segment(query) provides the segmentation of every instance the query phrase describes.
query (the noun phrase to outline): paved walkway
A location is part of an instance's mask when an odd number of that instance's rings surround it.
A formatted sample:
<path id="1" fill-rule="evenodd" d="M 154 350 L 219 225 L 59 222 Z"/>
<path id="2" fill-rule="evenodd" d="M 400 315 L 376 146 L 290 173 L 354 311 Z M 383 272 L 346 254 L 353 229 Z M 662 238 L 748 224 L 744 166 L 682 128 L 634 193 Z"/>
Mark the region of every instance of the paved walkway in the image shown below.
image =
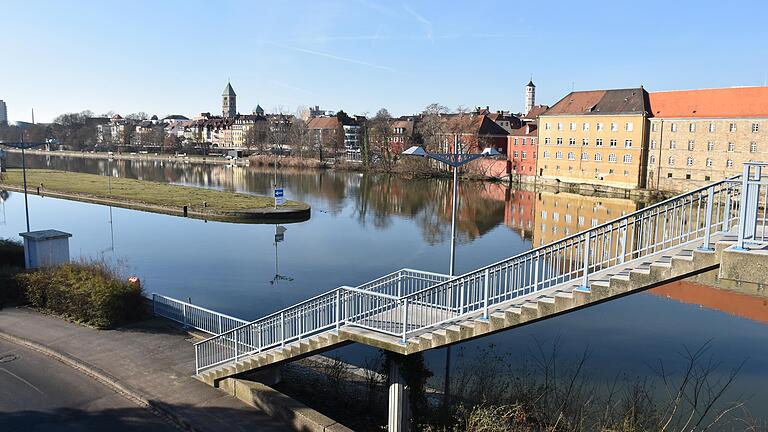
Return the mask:
<path id="1" fill-rule="evenodd" d="M 158 411 L 190 429 L 201 432 L 214 431 L 290 431 L 286 425 L 224 393 L 192 378 L 194 371 L 194 349 L 188 335 L 161 319 L 153 319 L 128 327 L 115 330 L 97 330 L 71 323 L 24 308 L 7 308 L 0 310 L 0 338 L 4 335 L 41 345 L 70 359 L 72 364 L 79 364 L 98 373 L 102 380 L 113 381 L 123 387 L 128 395 L 138 395 Z"/>

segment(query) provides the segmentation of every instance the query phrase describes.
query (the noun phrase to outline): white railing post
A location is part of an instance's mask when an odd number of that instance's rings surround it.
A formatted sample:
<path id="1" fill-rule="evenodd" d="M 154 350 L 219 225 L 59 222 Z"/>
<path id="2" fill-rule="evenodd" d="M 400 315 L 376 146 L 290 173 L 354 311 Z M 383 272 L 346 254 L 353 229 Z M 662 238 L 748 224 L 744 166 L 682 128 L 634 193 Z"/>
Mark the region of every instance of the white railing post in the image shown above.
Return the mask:
<path id="1" fill-rule="evenodd" d="M 195 368 L 196 374 L 199 374 L 200 369 L 199 362 L 199 352 L 200 346 L 198 345 L 194 345 L 195 351 Z"/>
<path id="2" fill-rule="evenodd" d="M 489 299 L 490 277 L 490 269 L 486 269 L 484 279 L 484 294 L 483 319 L 488 320 L 489 316 L 488 310 L 489 308 Z"/>
<path id="3" fill-rule="evenodd" d="M 222 316 L 220 315 L 218 315 L 218 334 L 219 334 L 223 333 Z"/>
<path id="4" fill-rule="evenodd" d="M 454 285 L 458 288 L 459 292 L 459 315 L 461 315 L 464 313 L 465 299 L 464 287 L 461 283 L 457 283 Z"/>
<path id="5" fill-rule="evenodd" d="M 536 257 L 535 257 L 532 261 L 534 268 L 534 279 L 532 288 L 532 292 L 538 291 L 537 290 L 539 279 L 539 255 L 537 251 Z"/>
<path id="6" fill-rule="evenodd" d="M 708 190 L 705 220 L 704 242 L 700 249 L 703 250 L 712 250 L 710 243 L 711 238 L 712 218 L 714 195 L 714 186 L 711 186 Z"/>
<path id="7" fill-rule="evenodd" d="M 281 312 L 280 317 L 280 321 L 281 341 L 281 346 L 285 346 L 285 327 L 284 316 L 284 312 Z"/>
<path id="8" fill-rule="evenodd" d="M 157 302 L 156 299 L 156 295 L 154 292 L 152 295 L 152 306 L 153 316 L 157 316 L 157 311 L 156 306 Z"/>
<path id="9" fill-rule="evenodd" d="M 340 329 L 341 313 L 341 290 L 337 288 L 336 293 L 336 309 L 335 313 L 336 327 L 336 332 L 338 333 Z"/>
<path id="10" fill-rule="evenodd" d="M 239 359 L 239 334 L 238 330 L 235 330 L 234 333 L 235 354 L 235 361 L 236 363 Z"/>
<path id="11" fill-rule="evenodd" d="M 589 290 L 589 269 L 590 251 L 591 231 L 587 231 L 585 234 L 585 242 L 583 262 L 583 275 L 582 286 L 584 290 Z"/>
<path id="12" fill-rule="evenodd" d="M 749 163 L 745 163 L 742 178 L 742 185 L 740 211 L 737 248 L 743 249 L 746 238 L 754 239 L 756 224 L 757 211 L 759 196 L 760 166 L 755 166 L 757 181 L 755 185 L 752 184 L 750 176 L 750 167 Z"/>
<path id="13" fill-rule="evenodd" d="M 402 329 L 402 344 L 406 344 L 407 325 L 408 323 L 407 317 L 408 315 L 408 299 L 404 297 L 403 302 L 403 306 Z"/>
<path id="14" fill-rule="evenodd" d="M 620 263 L 623 264 L 625 260 L 627 239 L 628 227 L 626 222 L 624 226 L 621 230 L 622 234 L 621 235 L 621 252 Z"/>
<path id="15" fill-rule="evenodd" d="M 731 207 L 731 194 L 734 193 L 734 189 L 731 184 L 728 184 L 726 191 L 726 195 L 725 199 L 723 219 L 723 232 L 727 233 L 730 229 L 730 223 L 732 214 Z"/>
<path id="16" fill-rule="evenodd" d="M 397 297 L 402 297 L 402 276 L 398 276 L 397 287 Z"/>
<path id="17" fill-rule="evenodd" d="M 187 308 L 187 307 L 186 303 L 182 303 L 182 307 L 183 323 L 183 328 L 187 328 L 188 327 Z"/>

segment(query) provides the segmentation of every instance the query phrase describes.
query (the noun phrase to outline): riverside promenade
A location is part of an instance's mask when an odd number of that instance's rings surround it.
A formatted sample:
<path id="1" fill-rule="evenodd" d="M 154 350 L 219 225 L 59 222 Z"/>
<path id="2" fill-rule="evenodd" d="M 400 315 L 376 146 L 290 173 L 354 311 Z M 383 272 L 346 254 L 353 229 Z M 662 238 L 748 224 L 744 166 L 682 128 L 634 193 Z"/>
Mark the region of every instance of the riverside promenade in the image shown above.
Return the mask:
<path id="1" fill-rule="evenodd" d="M 113 330 L 98 330 L 76 324 L 26 308 L 5 308 L 0 311 L 0 340 L 31 349 L 53 358 L 74 369 L 72 373 L 84 373 L 99 382 L 181 430 L 205 432 L 212 431 L 247 431 L 282 432 L 291 430 L 287 425 L 225 393 L 194 379 L 194 351 L 190 335 L 162 319 L 151 319 L 129 326 Z M 52 372 L 47 370 L 40 370 L 41 377 Z"/>

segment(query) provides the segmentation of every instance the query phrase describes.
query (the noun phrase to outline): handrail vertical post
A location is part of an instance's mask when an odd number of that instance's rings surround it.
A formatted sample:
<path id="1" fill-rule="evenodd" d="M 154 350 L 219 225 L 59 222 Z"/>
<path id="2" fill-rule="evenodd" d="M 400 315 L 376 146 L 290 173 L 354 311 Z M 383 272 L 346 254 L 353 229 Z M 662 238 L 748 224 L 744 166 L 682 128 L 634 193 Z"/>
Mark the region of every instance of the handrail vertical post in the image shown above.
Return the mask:
<path id="1" fill-rule="evenodd" d="M 235 329 L 234 334 L 235 354 L 235 362 L 239 361 L 239 331 Z"/>
<path id="2" fill-rule="evenodd" d="M 403 305 L 402 328 L 402 344 L 406 344 L 407 325 L 408 321 L 407 319 L 408 315 L 408 298 L 405 298 L 401 301 L 403 301 Z"/>
<path id="3" fill-rule="evenodd" d="M 742 178 L 742 185 L 740 211 L 737 248 L 743 249 L 745 241 L 748 237 L 754 239 L 758 202 L 759 198 L 760 166 L 755 166 L 755 171 L 757 179 L 756 184 L 752 184 L 750 176 L 751 171 L 749 163 L 745 163 Z M 748 236 L 748 230 L 752 235 Z"/>
<path id="4" fill-rule="evenodd" d="M 194 345 L 195 353 L 195 373 L 198 374 L 199 374 L 200 369 L 199 362 L 199 352 L 200 346 L 198 345 Z"/>
<path id="5" fill-rule="evenodd" d="M 341 313 L 341 289 L 337 289 L 336 292 L 336 307 L 335 314 L 336 328 L 336 332 L 338 333 L 340 329 Z"/>
<path id="6" fill-rule="evenodd" d="M 281 312 L 280 317 L 281 340 L 281 346 L 285 346 L 285 327 L 284 316 L 284 312 Z"/>
<path id="7" fill-rule="evenodd" d="M 223 333 L 222 318 L 222 316 L 220 315 L 218 315 L 218 334 L 219 334 Z"/>
<path id="8" fill-rule="evenodd" d="M 187 307 L 186 303 L 182 303 L 182 307 L 183 323 L 183 328 L 187 328 L 188 327 L 187 308 Z"/>
<path id="9" fill-rule="evenodd" d="M 582 286 L 584 290 L 589 290 L 589 267 L 590 251 L 591 231 L 587 231 L 585 234 L 585 242 L 583 262 L 583 275 Z"/>
<path id="10" fill-rule="evenodd" d="M 486 269 L 484 279 L 484 294 L 483 319 L 488 320 L 489 316 L 488 310 L 489 308 L 489 298 L 490 276 L 490 269 Z"/>
<path id="11" fill-rule="evenodd" d="M 620 230 L 622 231 L 621 236 L 621 256 L 620 263 L 623 264 L 625 260 L 627 239 L 628 229 L 627 223 L 625 221 L 624 227 Z"/>
<path id="12" fill-rule="evenodd" d="M 463 315 L 465 308 L 465 292 L 464 287 L 462 284 L 458 283 L 456 284 L 455 284 L 459 290 L 459 315 Z"/>
<path id="13" fill-rule="evenodd" d="M 708 190 L 706 211 L 705 218 L 705 223 L 704 242 L 700 249 L 710 251 L 708 250 L 712 250 L 710 243 L 711 239 L 711 230 L 714 195 L 714 186 L 711 186 Z"/>

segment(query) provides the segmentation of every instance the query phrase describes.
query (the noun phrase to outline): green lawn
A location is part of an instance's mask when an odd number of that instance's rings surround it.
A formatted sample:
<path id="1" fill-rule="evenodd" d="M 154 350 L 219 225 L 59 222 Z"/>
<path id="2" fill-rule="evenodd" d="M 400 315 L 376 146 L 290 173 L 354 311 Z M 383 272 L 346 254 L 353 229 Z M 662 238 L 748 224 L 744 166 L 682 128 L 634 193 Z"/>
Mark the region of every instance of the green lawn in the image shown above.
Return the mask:
<path id="1" fill-rule="evenodd" d="M 187 205 L 193 210 L 202 210 L 206 212 L 227 214 L 227 212 L 266 209 L 274 205 L 271 197 L 259 196 L 147 181 L 111 177 L 111 194 L 108 189 L 108 178 L 104 176 L 71 172 L 40 169 L 27 169 L 28 190 L 33 193 L 42 184 L 42 192 L 51 191 L 126 202 L 154 206 L 177 208 Z M 0 183 L 21 187 L 23 183 L 21 169 L 13 169 L 3 174 Z M 285 205 L 307 208 L 307 204 L 288 200 Z M 207 207 L 202 206 L 205 201 Z"/>

